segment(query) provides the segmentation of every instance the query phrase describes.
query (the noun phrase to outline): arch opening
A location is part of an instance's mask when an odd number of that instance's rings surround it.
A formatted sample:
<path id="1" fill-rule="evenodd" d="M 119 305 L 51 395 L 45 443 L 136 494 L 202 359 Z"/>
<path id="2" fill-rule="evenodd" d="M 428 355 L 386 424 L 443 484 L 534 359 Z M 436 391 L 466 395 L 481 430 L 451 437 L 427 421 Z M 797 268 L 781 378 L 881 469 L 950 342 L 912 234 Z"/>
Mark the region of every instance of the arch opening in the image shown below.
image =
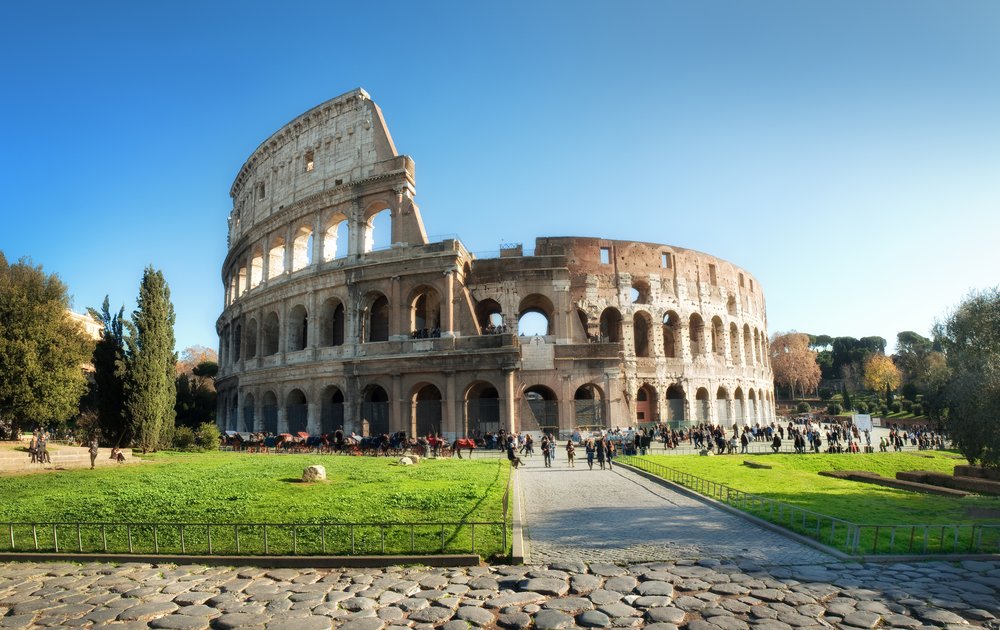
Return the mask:
<path id="1" fill-rule="evenodd" d="M 478 383 L 470 388 L 466 396 L 466 435 L 477 438 L 482 438 L 487 433 L 497 433 L 500 428 L 500 402 L 497 389 L 488 383 Z"/>
<path id="2" fill-rule="evenodd" d="M 391 248 L 392 244 L 392 217 L 390 208 L 385 208 L 370 216 L 364 225 L 364 253 L 383 250 Z"/>
<path id="3" fill-rule="evenodd" d="M 599 330 L 601 341 L 605 342 L 616 343 L 621 342 L 622 338 L 622 317 L 620 312 L 615 307 L 607 307 L 602 313 L 600 317 Z"/>
<path id="4" fill-rule="evenodd" d="M 302 350 L 306 348 L 308 344 L 308 315 L 304 305 L 297 305 L 289 312 L 288 325 L 288 351 L 293 352 Z"/>
<path id="5" fill-rule="evenodd" d="M 410 318 L 411 338 L 419 338 L 440 337 L 441 313 L 441 299 L 438 291 L 431 287 L 426 287 L 421 289 L 411 301 L 410 312 Z"/>
<path id="6" fill-rule="evenodd" d="M 332 385 L 325 388 L 321 399 L 321 433 L 328 434 L 340 429 L 347 432 L 344 423 L 344 405 L 345 399 L 343 393 L 338 387 Z"/>
<path id="7" fill-rule="evenodd" d="M 521 430 L 551 432 L 555 435 L 559 436 L 558 398 L 552 390 L 545 386 L 535 385 L 528 388 L 524 391 L 521 418 Z"/>
<path id="8" fill-rule="evenodd" d="M 263 331 L 263 356 L 276 355 L 279 351 L 279 319 L 277 313 L 272 311 L 265 316 Z"/>
<path id="9" fill-rule="evenodd" d="M 272 238 L 272 243 L 268 253 L 268 260 L 267 279 L 271 279 L 281 275 L 285 272 L 285 240 L 281 236 Z"/>
<path id="10" fill-rule="evenodd" d="M 603 395 L 601 391 L 595 384 L 587 383 L 577 388 L 574 395 L 574 425 L 576 429 L 586 431 L 606 428 Z"/>
<path id="11" fill-rule="evenodd" d="M 271 391 L 266 391 L 262 398 L 262 430 L 267 433 L 274 435 L 278 433 L 278 405 L 276 395 Z"/>
<path id="12" fill-rule="evenodd" d="M 320 318 L 319 345 L 326 347 L 343 345 L 345 340 L 345 308 L 339 299 L 329 298 L 323 302 L 320 312 Z"/>
<path id="13" fill-rule="evenodd" d="M 367 330 L 364 338 L 369 342 L 381 342 L 390 340 L 389 339 L 390 306 L 387 298 L 381 294 L 377 294 L 371 302 L 365 321 Z"/>
<path id="14" fill-rule="evenodd" d="M 680 426 L 685 422 L 684 404 L 685 394 L 683 390 L 680 386 L 675 384 L 668 387 L 666 394 L 666 403 L 667 419 L 670 426 L 675 428 Z"/>
<path id="15" fill-rule="evenodd" d="M 633 329 L 635 356 L 640 357 L 650 357 L 650 320 L 647 314 L 640 312 L 634 315 L 633 320 Z"/>
<path id="16" fill-rule="evenodd" d="M 293 389 L 288 395 L 286 399 L 286 418 L 289 432 L 294 435 L 298 433 L 308 433 L 308 404 L 304 393 L 298 389 Z"/>
<path id="17" fill-rule="evenodd" d="M 637 423 L 641 425 L 651 424 L 657 422 L 657 391 L 648 383 L 643 385 L 637 390 L 636 397 L 635 413 Z"/>
<path id="18" fill-rule="evenodd" d="M 312 231 L 309 227 L 303 226 L 298 229 L 293 240 L 292 249 L 292 272 L 298 271 L 305 268 L 312 263 L 313 235 Z"/>
<path id="19" fill-rule="evenodd" d="M 361 435 L 379 435 L 389 432 L 389 418 L 390 406 L 388 394 L 381 386 L 373 385 L 366 389 L 361 407 Z"/>
<path id="20" fill-rule="evenodd" d="M 412 397 L 412 406 L 413 418 L 412 427 L 413 435 L 422 436 L 433 435 L 438 436 L 442 435 L 442 396 L 440 391 L 436 386 L 428 384 L 419 389 Z"/>

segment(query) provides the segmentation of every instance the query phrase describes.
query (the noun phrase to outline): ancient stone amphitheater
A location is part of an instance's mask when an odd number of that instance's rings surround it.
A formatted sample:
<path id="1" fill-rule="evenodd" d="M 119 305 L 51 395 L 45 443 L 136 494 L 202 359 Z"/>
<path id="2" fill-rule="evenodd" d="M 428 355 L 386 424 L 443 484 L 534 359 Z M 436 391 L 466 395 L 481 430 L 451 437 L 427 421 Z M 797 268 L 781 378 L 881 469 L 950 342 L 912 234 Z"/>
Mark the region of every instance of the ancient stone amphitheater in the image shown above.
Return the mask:
<path id="1" fill-rule="evenodd" d="M 330 100 L 295 118 L 262 143 L 245 162 L 232 186 L 227 257 L 222 267 L 226 306 L 216 325 L 220 336 L 219 423 L 225 429 L 326 433 L 341 427 L 363 433 L 404 430 L 411 434 L 478 435 L 494 430 L 556 430 L 564 436 L 578 429 L 647 425 L 658 421 L 679 427 L 704 421 L 726 425 L 762 423 L 773 417 L 774 402 L 762 288 L 748 272 L 718 258 L 674 246 L 576 237 L 538 237 L 530 255 L 519 245 L 502 246 L 497 257 L 476 257 L 454 237 L 430 243 L 416 203 L 413 159 L 397 153 L 379 107 L 360 88 Z"/>

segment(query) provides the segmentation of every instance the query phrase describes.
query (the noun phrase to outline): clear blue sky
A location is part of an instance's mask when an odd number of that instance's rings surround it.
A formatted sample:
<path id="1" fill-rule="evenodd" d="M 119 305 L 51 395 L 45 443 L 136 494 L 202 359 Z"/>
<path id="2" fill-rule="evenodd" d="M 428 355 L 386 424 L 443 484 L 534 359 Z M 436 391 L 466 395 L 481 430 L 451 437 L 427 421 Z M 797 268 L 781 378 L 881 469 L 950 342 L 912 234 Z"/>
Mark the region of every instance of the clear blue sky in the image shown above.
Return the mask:
<path id="1" fill-rule="evenodd" d="M 225 254 L 229 188 L 241 164 L 258 144 L 287 121 L 324 100 L 361 85 L 382 108 L 398 149 L 416 159 L 418 200 L 429 234 L 458 234 L 472 251 L 496 250 L 500 241 L 532 242 L 536 236 L 579 235 L 660 242 L 706 251 L 745 267 L 759 278 L 767 299 L 769 329 L 888 338 L 907 328 L 924 333 L 969 290 L 997 284 L 1000 256 L 1000 3 L 992 1 L 724 2 L 433 2 L 429 3 L 89 2 L 5 2 L 0 10 L 0 125 L 0 249 L 11 259 L 27 256 L 68 283 L 77 311 L 99 306 L 105 294 L 131 312 L 143 269 L 149 263 L 164 271 L 176 306 L 178 350 L 191 344 L 218 345 L 213 325 L 222 308 L 221 263 Z"/>

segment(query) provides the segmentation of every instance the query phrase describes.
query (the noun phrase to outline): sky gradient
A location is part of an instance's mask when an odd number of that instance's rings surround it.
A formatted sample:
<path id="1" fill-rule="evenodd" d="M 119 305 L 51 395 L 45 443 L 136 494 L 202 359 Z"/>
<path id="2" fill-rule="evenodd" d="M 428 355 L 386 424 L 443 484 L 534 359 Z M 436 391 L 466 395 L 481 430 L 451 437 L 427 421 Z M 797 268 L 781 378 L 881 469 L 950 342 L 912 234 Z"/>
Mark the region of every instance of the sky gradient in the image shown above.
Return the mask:
<path id="1" fill-rule="evenodd" d="M 1000 251 L 1000 6 L 995 2 L 692 2 L 333 3 L 41 2 L 4 3 L 0 11 L 0 53 L 4 98 L 0 99 L 0 248 L 10 260 L 27 257 L 67 282 L 77 311 L 99 306 L 105 295 L 131 312 L 145 265 L 163 269 L 175 303 L 177 346 L 217 346 L 214 324 L 222 309 L 229 187 L 243 162 L 264 139 L 297 115 L 352 88 L 364 87 L 381 107 L 398 150 L 416 161 L 418 203 L 429 235 L 458 235 L 472 252 L 494 252 L 502 241 L 532 244 L 537 236 L 588 236 L 656 242 L 701 250 L 742 266 L 757 277 L 766 295 L 769 333 L 793 329 L 816 334 L 894 337 L 902 329 L 924 333 L 971 289 L 997 285 Z"/>

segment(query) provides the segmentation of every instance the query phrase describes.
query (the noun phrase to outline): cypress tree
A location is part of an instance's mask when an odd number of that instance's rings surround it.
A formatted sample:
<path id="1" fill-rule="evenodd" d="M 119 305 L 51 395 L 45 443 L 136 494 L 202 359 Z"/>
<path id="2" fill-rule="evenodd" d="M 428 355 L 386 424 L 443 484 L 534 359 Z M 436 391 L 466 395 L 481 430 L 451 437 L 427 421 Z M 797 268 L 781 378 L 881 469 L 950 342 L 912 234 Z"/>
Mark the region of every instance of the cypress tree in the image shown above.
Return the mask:
<path id="1" fill-rule="evenodd" d="M 126 412 L 131 421 L 134 445 L 144 453 L 165 446 L 173 432 L 175 413 L 176 390 L 174 381 L 176 360 L 174 332 L 175 315 L 168 288 L 161 271 L 146 267 L 140 287 L 137 310 L 133 312 L 131 322 L 124 322 L 128 331 L 127 342 L 125 389 Z"/>
<path id="2" fill-rule="evenodd" d="M 110 313 L 108 296 L 103 302 L 101 311 L 88 309 L 91 316 L 103 325 L 101 336 L 94 350 L 93 360 L 97 402 L 98 423 L 105 442 L 119 446 L 129 444 L 132 436 L 131 425 L 125 414 L 124 378 L 125 362 L 124 306 L 114 316 Z"/>

